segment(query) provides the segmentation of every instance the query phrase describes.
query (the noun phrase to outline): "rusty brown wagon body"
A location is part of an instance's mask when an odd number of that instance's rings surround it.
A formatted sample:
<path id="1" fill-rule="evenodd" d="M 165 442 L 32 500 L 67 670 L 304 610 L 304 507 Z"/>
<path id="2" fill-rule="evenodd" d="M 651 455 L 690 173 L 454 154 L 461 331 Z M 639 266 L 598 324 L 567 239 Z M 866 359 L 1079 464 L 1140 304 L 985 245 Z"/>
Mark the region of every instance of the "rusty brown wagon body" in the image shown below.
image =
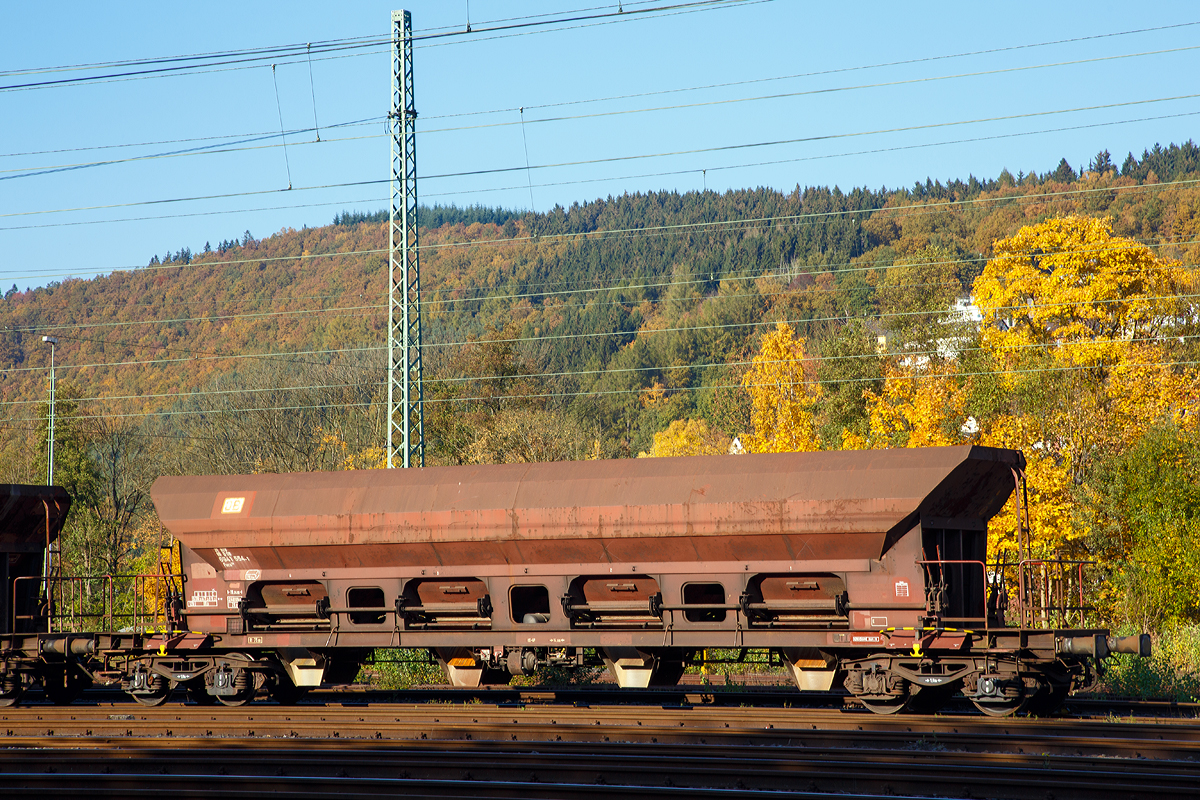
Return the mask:
<path id="1" fill-rule="evenodd" d="M 1037 633 L 1038 641 L 973 630 L 1004 627 L 987 605 L 986 526 L 1018 486 L 1025 461 L 1017 451 L 968 447 L 652 459 L 245 476 L 163 477 L 152 493 L 163 524 L 186 546 L 191 624 L 245 647 L 276 647 L 307 654 L 333 646 L 431 648 L 456 684 L 473 685 L 553 663 L 581 663 L 583 651 L 595 648 L 623 686 L 642 686 L 676 679 L 693 652 L 706 648 L 767 648 L 782 655 L 802 688 L 828 688 L 842 674 L 852 691 L 889 707 L 924 691 L 925 698 L 990 671 L 986 655 L 1089 639 L 1089 631 Z M 999 696 L 1028 693 L 1017 675 L 996 673 Z M 950 654 L 952 663 L 923 664 L 922 652 Z M 1055 675 L 1056 687 L 1084 677 Z M 294 681 L 316 680 L 290 666 Z M 311 656 L 305 663 L 316 674 L 321 659 Z"/>
<path id="2" fill-rule="evenodd" d="M 531 565 L 748 562 L 879 559 L 924 516 L 978 529 L 999 509 L 1014 487 L 1014 471 L 1024 466 L 1018 453 L 994 448 L 950 448 L 629 460 L 236 476 L 161 477 L 152 494 L 161 520 L 173 534 L 216 569 L 307 570 L 316 568 L 377 571 L 421 567 L 504 569 Z"/>

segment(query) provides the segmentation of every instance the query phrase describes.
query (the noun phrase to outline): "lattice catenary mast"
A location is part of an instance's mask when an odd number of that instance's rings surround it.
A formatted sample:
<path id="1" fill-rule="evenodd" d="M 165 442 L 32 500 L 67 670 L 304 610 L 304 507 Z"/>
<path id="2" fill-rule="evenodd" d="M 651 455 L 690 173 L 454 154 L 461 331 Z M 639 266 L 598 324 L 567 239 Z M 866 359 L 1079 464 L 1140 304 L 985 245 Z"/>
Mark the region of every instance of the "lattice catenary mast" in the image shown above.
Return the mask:
<path id="1" fill-rule="evenodd" d="M 391 195 L 389 233 L 389 278 L 387 467 L 423 466 L 424 459 L 419 250 L 418 237 L 415 135 L 416 111 L 414 101 L 411 15 L 407 10 L 391 13 L 393 53 L 391 128 Z"/>

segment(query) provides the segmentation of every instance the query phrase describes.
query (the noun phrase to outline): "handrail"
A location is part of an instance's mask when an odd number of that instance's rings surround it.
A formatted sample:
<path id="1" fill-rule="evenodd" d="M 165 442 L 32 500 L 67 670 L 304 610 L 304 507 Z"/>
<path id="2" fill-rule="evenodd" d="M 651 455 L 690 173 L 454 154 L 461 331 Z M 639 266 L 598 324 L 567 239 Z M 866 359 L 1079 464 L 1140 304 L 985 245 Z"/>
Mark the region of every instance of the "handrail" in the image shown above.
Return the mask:
<path id="1" fill-rule="evenodd" d="M 102 628 L 115 631 L 117 620 L 130 621 L 133 628 L 144 628 L 160 621 L 171 624 L 178 620 L 177 606 L 181 604 L 184 574 L 172 572 L 151 573 L 108 573 L 100 575 L 78 576 L 46 575 L 17 577 L 12 580 L 12 629 L 16 629 L 16 621 L 45 620 L 48 631 L 61 630 L 78 633 L 91 620 L 102 620 Z M 22 595 L 19 587 L 31 581 L 39 582 L 45 589 L 38 602 L 45 605 L 35 614 L 16 614 L 16 598 Z M 118 611 L 118 599 L 132 593 L 130 610 Z"/>
<path id="2" fill-rule="evenodd" d="M 1030 596 L 1033 586 L 1025 579 L 1029 567 L 1041 567 L 1040 595 L 1040 615 L 1042 622 L 1048 623 L 1051 610 L 1060 613 L 1065 620 L 1073 610 L 1080 613 L 1080 626 L 1084 623 L 1084 613 L 1092 608 L 1085 604 L 1083 585 L 1084 581 L 1083 568 L 1097 563 L 1090 560 L 1033 558 L 1022 558 L 1016 564 L 1018 572 L 1018 613 L 1022 624 L 1032 627 L 1039 614 L 1039 610 Z M 1077 606 L 1068 605 L 1066 595 L 1070 588 L 1065 567 L 1074 567 L 1079 602 Z M 1057 583 L 1059 592 L 1060 604 L 1050 606 Z M 1057 578 L 1048 574 L 1046 567 L 1060 567 L 1060 574 Z"/>

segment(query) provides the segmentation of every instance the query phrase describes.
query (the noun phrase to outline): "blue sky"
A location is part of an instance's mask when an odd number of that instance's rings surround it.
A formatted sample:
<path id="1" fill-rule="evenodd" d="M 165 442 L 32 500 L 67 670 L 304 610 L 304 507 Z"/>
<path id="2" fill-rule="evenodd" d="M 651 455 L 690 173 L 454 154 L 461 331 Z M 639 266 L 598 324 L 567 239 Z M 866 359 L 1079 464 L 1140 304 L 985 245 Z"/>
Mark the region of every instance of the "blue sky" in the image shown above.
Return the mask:
<path id="1" fill-rule="evenodd" d="M 1200 114 L 1200 36 L 1200 9 L 1193 3 L 1038 3 L 820 4 L 788 0 L 760 0 L 486 33 L 498 21 L 517 17 L 599 15 L 617 10 L 592 0 L 525 2 L 419 0 L 408 4 L 418 35 L 464 29 L 469 15 L 474 34 L 421 40 L 415 55 L 420 200 L 425 203 L 479 204 L 539 210 L 626 192 L 824 185 L 894 187 L 921 181 L 1053 168 L 1063 156 L 1077 169 L 1105 147 L 1119 164 L 1128 151 L 1195 138 Z M 260 238 L 288 227 L 327 225 L 340 209 L 385 209 L 387 185 L 339 186 L 388 178 L 389 144 L 383 121 L 390 104 L 390 52 L 386 44 L 284 59 L 187 71 L 30 88 L 2 87 L 132 71 L 117 67 L 46 71 L 52 68 L 245 49 L 388 35 L 392 3 L 269 2 L 9 4 L 0 46 L 0 287 L 27 286 L 143 265 L 154 255 L 251 233 Z M 630 12 L 671 3 L 624 2 Z M 455 172 L 512 171 L 449 177 Z M 288 147 L 279 146 L 281 116 Z"/>

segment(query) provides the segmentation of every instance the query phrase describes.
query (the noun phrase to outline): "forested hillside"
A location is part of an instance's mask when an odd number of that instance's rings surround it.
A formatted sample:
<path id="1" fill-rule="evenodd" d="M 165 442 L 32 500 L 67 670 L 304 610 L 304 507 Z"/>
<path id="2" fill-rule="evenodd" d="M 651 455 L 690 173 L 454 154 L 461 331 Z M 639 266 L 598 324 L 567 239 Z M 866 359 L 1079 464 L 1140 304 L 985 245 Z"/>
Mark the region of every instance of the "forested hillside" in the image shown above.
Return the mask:
<path id="1" fill-rule="evenodd" d="M 795 188 L 615 196 L 535 215 L 483 208 L 422 210 L 427 462 L 433 464 L 635 456 L 639 453 L 724 451 L 735 436 L 755 450 L 984 442 L 1025 447 L 1045 484 L 1034 485 L 1055 517 L 1040 528 L 1053 552 L 1105 557 L 1109 616 L 1193 619 L 1200 615 L 1200 590 L 1164 611 L 1150 595 L 1129 606 L 1116 599 L 1138 563 L 1136 549 L 1175 519 L 1200 543 L 1200 502 L 1192 489 L 1175 494 L 1157 519 L 1149 519 L 1133 499 L 1154 483 L 1143 464 L 1196 479 L 1200 454 L 1192 422 L 1197 410 L 1187 390 L 1137 414 L 1127 437 L 1028 425 L 1036 414 L 1111 390 L 1113 364 L 1145 366 L 1145 352 L 1108 351 L 1067 367 L 1050 363 L 1063 340 L 987 340 L 988 325 L 1007 332 L 1034 294 L 1004 294 L 997 264 L 1034 263 L 1074 236 L 1106 248 L 1109 236 L 1144 248 L 1117 273 L 1115 294 L 1088 297 L 1101 310 L 1138 298 L 1188 298 L 1200 252 L 1200 148 L 1188 141 L 1115 162 L 1103 151 L 1078 173 L 1064 160 L 1047 172 L 919 183 L 908 189 Z M 0 305 L 0 366 L 5 419 L 0 481 L 44 481 L 44 402 L 50 352 L 40 337 L 58 336 L 60 477 L 92 516 L 78 550 L 113 567 L 137 551 L 149 480 L 159 473 L 376 467 L 382 459 L 388 226 L 382 215 L 346 213 L 324 228 L 282 231 L 257 240 L 249 231 L 211 247 L 154 255 L 146 268 L 6 294 Z M 1146 302 L 1104 337 L 1153 341 L 1159 372 L 1139 378 L 1188 388 L 1196 360 L 1194 307 Z M 766 427 L 756 386 L 805 386 L 796 403 L 805 416 L 786 444 Z M 979 292 L 983 280 L 997 298 L 983 328 L 946 313 L 956 298 Z M 1083 227 L 1018 235 L 1022 229 L 1062 217 L 1104 221 L 1104 231 Z M 1162 586 L 1200 577 L 1200 558 L 1171 571 Z M 1127 281 L 1133 266 L 1172 278 L 1149 287 Z M 789 378 L 763 370 L 791 360 L 799 366 Z M 1065 265 L 1084 283 L 1106 271 Z"/>

